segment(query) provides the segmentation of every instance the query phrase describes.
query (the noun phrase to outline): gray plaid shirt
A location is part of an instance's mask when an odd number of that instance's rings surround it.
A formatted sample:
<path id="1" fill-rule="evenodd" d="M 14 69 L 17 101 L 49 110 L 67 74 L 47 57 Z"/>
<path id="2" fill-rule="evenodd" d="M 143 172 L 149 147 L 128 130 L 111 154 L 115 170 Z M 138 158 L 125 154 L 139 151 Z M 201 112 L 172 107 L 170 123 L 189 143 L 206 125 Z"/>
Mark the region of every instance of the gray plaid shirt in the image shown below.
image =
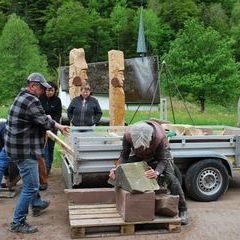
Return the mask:
<path id="1" fill-rule="evenodd" d="M 44 141 L 45 131 L 49 129 L 55 129 L 55 121 L 49 119 L 45 113 L 39 100 L 36 96 L 24 89 L 18 95 L 15 99 L 10 109 L 6 127 L 5 142 L 5 149 L 7 154 L 12 160 L 16 161 L 20 161 L 28 159 L 37 159 L 43 156 Z"/>

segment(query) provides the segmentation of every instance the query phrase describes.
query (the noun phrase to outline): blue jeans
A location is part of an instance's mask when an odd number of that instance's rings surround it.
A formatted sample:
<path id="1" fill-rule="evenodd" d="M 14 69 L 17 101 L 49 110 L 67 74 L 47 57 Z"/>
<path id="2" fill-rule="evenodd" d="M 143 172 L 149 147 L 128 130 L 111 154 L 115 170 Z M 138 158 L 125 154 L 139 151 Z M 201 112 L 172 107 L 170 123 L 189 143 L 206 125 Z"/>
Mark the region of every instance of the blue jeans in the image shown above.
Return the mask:
<path id="1" fill-rule="evenodd" d="M 8 158 L 4 149 L 2 149 L 0 153 L 0 184 L 1 184 L 4 173 L 6 170 L 8 166 Z"/>
<path id="2" fill-rule="evenodd" d="M 23 183 L 22 190 L 18 199 L 17 202 L 14 213 L 13 222 L 16 223 L 20 223 L 25 221 L 28 213 L 29 206 L 35 207 L 39 207 L 42 205 L 42 201 L 39 192 L 39 178 L 38 165 L 38 161 L 36 160 L 31 159 L 27 159 L 23 161 L 18 163 L 19 172 Z"/>

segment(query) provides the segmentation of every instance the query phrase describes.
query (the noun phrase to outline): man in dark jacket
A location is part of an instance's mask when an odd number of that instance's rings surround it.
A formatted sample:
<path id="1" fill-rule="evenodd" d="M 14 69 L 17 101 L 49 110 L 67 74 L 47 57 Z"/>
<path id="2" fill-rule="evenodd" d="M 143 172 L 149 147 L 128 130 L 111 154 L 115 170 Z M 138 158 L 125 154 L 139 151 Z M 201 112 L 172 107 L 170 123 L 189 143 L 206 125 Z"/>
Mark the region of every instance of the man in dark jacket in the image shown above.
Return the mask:
<path id="1" fill-rule="evenodd" d="M 123 138 L 123 149 L 117 164 L 142 161 L 146 161 L 151 168 L 145 172 L 145 176 L 149 178 L 155 178 L 160 182 L 160 175 L 164 175 L 166 183 L 167 182 L 171 192 L 174 195 L 179 195 L 179 214 L 181 218 L 181 223 L 184 225 L 188 224 L 187 207 L 185 197 L 181 186 L 174 172 L 173 161 L 170 151 L 169 143 L 165 134 L 164 130 L 158 122 L 152 121 L 147 121 L 143 122 L 139 122 L 129 127 L 126 131 Z M 112 169 L 109 176 L 114 179 L 115 175 L 114 173 L 115 169 Z M 129 156 L 132 151 L 133 155 Z"/>

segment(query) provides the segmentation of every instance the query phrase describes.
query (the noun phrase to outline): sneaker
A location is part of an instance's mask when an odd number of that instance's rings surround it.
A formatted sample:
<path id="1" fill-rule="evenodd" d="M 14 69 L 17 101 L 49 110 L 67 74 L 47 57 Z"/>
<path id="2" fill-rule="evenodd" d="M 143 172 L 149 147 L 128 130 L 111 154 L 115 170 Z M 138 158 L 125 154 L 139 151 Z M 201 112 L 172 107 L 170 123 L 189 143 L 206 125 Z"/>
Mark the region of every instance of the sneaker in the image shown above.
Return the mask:
<path id="1" fill-rule="evenodd" d="M 181 210 L 179 215 L 181 219 L 181 225 L 186 225 L 190 222 L 189 221 L 187 210 L 183 210 L 182 212 Z"/>
<path id="2" fill-rule="evenodd" d="M 35 226 L 33 226 L 29 224 L 25 221 L 21 223 L 11 223 L 10 227 L 10 231 L 15 233 L 19 232 L 17 233 L 33 233 L 38 232 L 38 228 Z"/>
<path id="3" fill-rule="evenodd" d="M 42 205 L 41 206 L 33 207 L 32 208 L 32 213 L 33 217 L 37 217 L 41 215 L 42 211 L 48 207 L 50 203 L 50 201 L 43 200 L 42 203 Z"/>
<path id="4" fill-rule="evenodd" d="M 42 191 L 47 190 L 48 186 L 47 182 L 46 184 L 42 184 L 39 186 L 39 190 Z"/>

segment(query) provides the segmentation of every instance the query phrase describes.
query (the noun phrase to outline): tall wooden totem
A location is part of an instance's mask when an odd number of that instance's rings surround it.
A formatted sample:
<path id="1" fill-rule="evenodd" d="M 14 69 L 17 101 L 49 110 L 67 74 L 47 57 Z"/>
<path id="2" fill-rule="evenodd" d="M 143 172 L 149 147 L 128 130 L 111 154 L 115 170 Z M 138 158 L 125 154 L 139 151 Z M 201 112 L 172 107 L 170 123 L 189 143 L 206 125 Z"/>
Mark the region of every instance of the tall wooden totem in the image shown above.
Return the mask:
<path id="1" fill-rule="evenodd" d="M 69 71 L 69 89 L 70 99 L 72 99 L 75 97 L 80 95 L 81 87 L 81 86 L 85 84 L 88 79 L 87 73 L 88 67 L 88 66 L 85 59 L 85 53 L 83 48 L 78 48 L 80 49 L 75 48 L 71 50 L 69 56 L 69 64 L 70 62 Z"/>
<path id="2" fill-rule="evenodd" d="M 124 126 L 125 105 L 125 101 L 124 82 L 124 55 L 122 51 L 116 50 L 112 50 L 108 52 L 109 72 L 109 106 L 110 122 L 110 126 Z"/>

